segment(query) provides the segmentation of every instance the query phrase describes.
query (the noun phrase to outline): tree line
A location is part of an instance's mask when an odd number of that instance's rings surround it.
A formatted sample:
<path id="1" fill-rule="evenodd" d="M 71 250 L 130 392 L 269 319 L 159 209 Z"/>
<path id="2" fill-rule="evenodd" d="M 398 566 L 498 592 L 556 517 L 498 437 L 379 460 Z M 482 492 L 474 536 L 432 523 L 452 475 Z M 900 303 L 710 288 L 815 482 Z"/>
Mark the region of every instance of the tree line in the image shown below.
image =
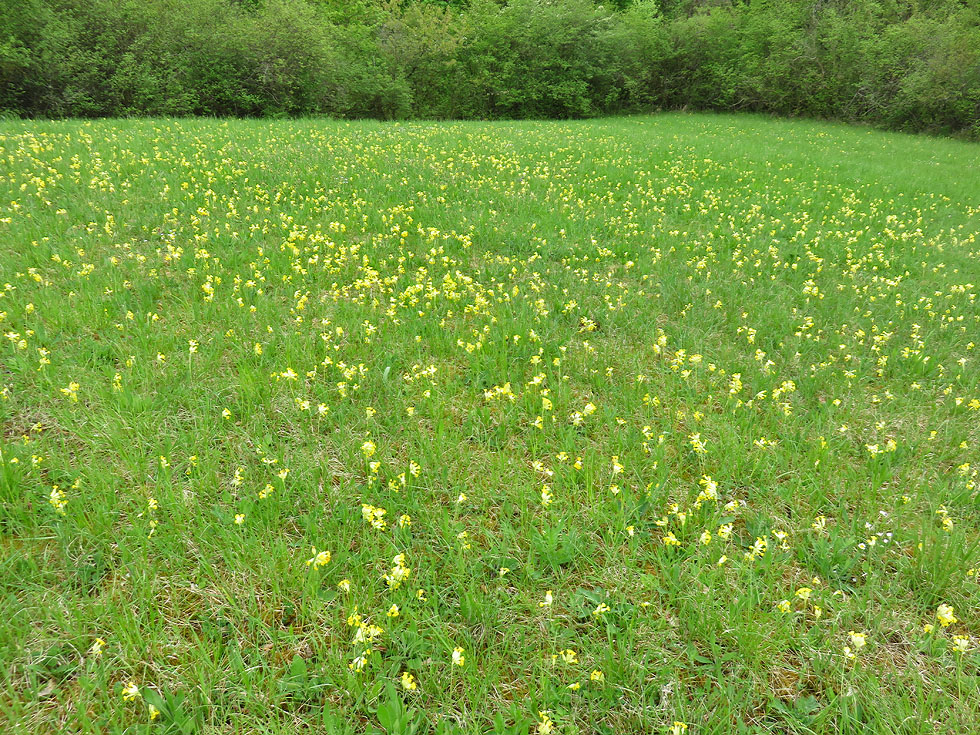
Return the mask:
<path id="1" fill-rule="evenodd" d="M 603 4 L 589 0 L 470 0 L 466 2 L 375 0 L 0 0 L 0 112 L 31 117 L 170 116 L 286 116 L 319 115 L 383 118 L 565 118 L 666 109 L 741 110 L 866 122 L 895 129 L 956 134 L 980 139 L 980 2 L 967 0 L 620 0 Z"/>

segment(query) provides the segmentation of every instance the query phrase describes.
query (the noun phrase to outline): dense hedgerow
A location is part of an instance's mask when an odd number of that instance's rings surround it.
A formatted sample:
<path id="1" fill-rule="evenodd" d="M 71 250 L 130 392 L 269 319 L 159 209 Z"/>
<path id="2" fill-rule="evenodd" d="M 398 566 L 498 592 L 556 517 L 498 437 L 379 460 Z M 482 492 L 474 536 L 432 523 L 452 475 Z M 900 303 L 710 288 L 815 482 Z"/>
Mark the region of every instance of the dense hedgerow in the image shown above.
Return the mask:
<path id="1" fill-rule="evenodd" d="M 156 115 L 285 116 L 320 114 L 348 117 L 409 118 L 563 118 L 667 108 L 747 110 L 868 122 L 900 129 L 980 136 L 980 8 L 958 0 L 930 3 L 907 0 L 733 0 L 597 4 L 589 0 L 476 0 L 463 4 L 365 0 L 1 0 L 0 11 L 0 110 L 21 115 L 50 117 Z"/>

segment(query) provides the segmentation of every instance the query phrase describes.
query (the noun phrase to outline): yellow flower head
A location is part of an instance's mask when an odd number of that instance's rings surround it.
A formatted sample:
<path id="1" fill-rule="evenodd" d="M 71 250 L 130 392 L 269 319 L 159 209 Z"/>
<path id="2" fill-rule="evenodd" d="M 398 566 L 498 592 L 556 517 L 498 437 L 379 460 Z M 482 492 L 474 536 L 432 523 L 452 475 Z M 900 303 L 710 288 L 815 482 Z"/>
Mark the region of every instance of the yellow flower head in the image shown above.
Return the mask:
<path id="1" fill-rule="evenodd" d="M 141 695 L 139 688 L 135 682 L 131 681 L 122 689 L 122 694 L 124 701 L 132 701 L 140 697 Z"/>

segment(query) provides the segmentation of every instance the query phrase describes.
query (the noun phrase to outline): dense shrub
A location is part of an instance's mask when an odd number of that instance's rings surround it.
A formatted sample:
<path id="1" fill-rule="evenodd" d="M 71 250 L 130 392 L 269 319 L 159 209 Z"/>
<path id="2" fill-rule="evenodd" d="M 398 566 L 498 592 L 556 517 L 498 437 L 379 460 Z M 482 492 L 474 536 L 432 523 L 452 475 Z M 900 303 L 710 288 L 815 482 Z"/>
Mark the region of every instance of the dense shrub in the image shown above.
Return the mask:
<path id="1" fill-rule="evenodd" d="M 980 8 L 960 0 L 919 3 L 908 0 L 620 0 L 604 6 L 589 0 L 179 0 L 0 0 L 0 112 L 34 116 L 216 115 L 259 116 L 322 114 L 352 117 L 570 117 L 661 108 L 748 110 L 869 122 L 899 129 L 965 134 L 980 138 Z"/>
<path id="2" fill-rule="evenodd" d="M 539 0 L 512 0 L 501 8 L 491 0 L 474 0 L 469 12 L 479 33 L 464 51 L 471 77 L 476 112 L 505 117 L 574 117 L 595 114 L 608 108 L 612 90 L 610 69 L 615 52 L 605 32 L 617 20 L 610 12 L 600 9 L 589 0 L 566 0 L 550 2 Z"/>

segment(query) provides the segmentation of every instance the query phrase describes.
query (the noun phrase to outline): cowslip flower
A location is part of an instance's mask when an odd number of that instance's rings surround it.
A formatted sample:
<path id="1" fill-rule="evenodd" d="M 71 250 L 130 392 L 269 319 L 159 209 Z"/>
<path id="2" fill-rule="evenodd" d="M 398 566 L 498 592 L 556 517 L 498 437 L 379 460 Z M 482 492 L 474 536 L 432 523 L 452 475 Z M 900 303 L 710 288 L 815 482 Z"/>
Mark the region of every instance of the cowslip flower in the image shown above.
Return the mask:
<path id="1" fill-rule="evenodd" d="M 404 689 L 412 691 L 417 689 L 417 684 L 413 675 L 407 671 L 402 673 L 401 678 L 401 683 Z"/>
<path id="2" fill-rule="evenodd" d="M 139 688 L 135 682 L 131 681 L 122 689 L 122 694 L 124 701 L 132 701 L 142 696 L 141 695 Z"/>
<path id="3" fill-rule="evenodd" d="M 388 574 L 384 575 L 384 580 L 390 589 L 397 589 L 410 576 L 411 570 L 405 564 L 405 553 L 399 553 L 393 560 L 393 566 Z"/>
<path id="4" fill-rule="evenodd" d="M 954 623 L 958 622 L 958 620 L 954 615 L 954 610 L 952 606 L 944 603 L 939 605 L 937 609 L 936 616 L 941 626 L 945 628 Z"/>
<path id="5" fill-rule="evenodd" d="M 65 492 L 61 490 L 55 485 L 49 496 L 49 502 L 58 514 L 67 515 L 64 509 L 68 502 Z"/>
<path id="6" fill-rule="evenodd" d="M 317 551 L 316 547 L 311 547 L 313 556 L 306 561 L 306 566 L 312 566 L 314 569 L 322 567 L 329 563 L 332 557 L 331 552 L 327 550 Z"/>
<path id="7" fill-rule="evenodd" d="M 453 648 L 452 657 L 452 664 L 455 666 L 463 666 L 465 662 L 465 654 L 464 649 L 460 647 Z"/>
<path id="8" fill-rule="evenodd" d="M 852 630 L 848 635 L 851 646 L 845 646 L 843 650 L 845 657 L 849 659 L 855 659 L 857 654 L 866 644 L 866 639 L 867 635 L 863 633 L 859 633 Z"/>
<path id="9" fill-rule="evenodd" d="M 550 735 L 553 731 L 553 721 L 551 720 L 549 711 L 539 711 L 539 716 L 540 720 L 537 726 L 537 731 L 538 735 Z"/>

